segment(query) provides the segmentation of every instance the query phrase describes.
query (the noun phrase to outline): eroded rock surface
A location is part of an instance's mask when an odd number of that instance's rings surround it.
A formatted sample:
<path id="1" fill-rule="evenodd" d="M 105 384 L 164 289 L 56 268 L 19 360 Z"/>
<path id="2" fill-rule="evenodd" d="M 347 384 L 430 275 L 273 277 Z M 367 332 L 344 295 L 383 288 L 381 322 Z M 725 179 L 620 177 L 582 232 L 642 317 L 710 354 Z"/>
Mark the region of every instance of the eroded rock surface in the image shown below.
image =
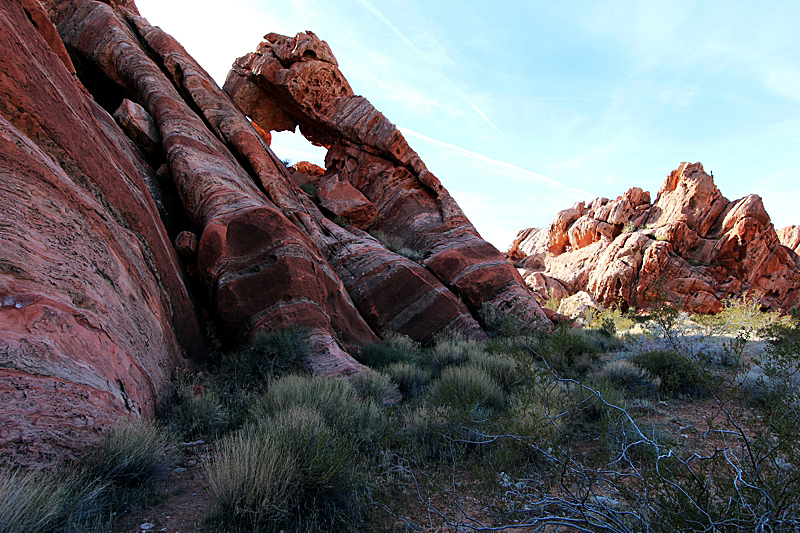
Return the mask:
<path id="1" fill-rule="evenodd" d="M 349 376 L 365 370 L 351 355 L 384 333 L 399 332 L 425 343 L 442 331 L 456 331 L 473 338 L 486 337 L 475 316 L 485 302 L 538 319 L 544 316 L 516 270 L 476 232 L 459 207 L 389 121 L 349 87 L 327 45 L 310 32 L 289 38 L 271 34 L 258 52 L 238 60 L 227 87 L 245 114 L 172 37 L 140 16 L 132 0 L 21 0 L 0 0 L 0 192 L 0 235 L 0 459 L 40 465 L 70 455 L 97 441 L 103 430 L 130 418 L 151 417 L 168 392 L 171 373 L 190 359 L 209 357 L 205 331 L 215 331 L 228 349 L 263 331 L 305 327 L 310 338 L 309 363 L 316 373 Z M 326 169 L 305 164 L 289 170 L 269 147 L 270 131 L 297 126 L 312 142 L 329 147 Z M 379 231 L 400 244 L 393 251 L 364 230 Z"/>
<path id="2" fill-rule="evenodd" d="M 107 112 L 90 99 L 77 83 L 62 52 L 65 48 L 47 17 L 31 16 L 31 10 L 43 9 L 36 1 L 25 4 L 4 0 L 0 4 L 0 186 L 0 229 L 3 241 L 0 256 L 0 457 L 21 463 L 49 463 L 97 441 L 103 428 L 127 418 L 152 417 L 175 367 L 185 364 L 184 353 L 192 357 L 204 353 L 204 342 L 172 245 L 144 182 L 143 167 L 127 138 Z"/>
<path id="3" fill-rule="evenodd" d="M 800 303 L 800 259 L 796 253 L 800 240 L 796 225 L 776 232 L 759 196 L 751 195 L 735 201 L 726 199 L 700 164 L 684 164 L 669 174 L 651 205 L 649 193 L 634 187 L 614 201 L 599 197 L 588 204 L 581 202 L 557 214 L 549 228 L 522 230 L 508 251 L 528 284 L 541 298 L 560 284 L 570 294 L 587 291 L 603 304 L 638 308 L 647 307 L 660 290 L 691 312 L 712 313 L 719 311 L 725 298 L 746 293 L 756 295 L 764 308 L 786 310 Z"/>
<path id="4" fill-rule="evenodd" d="M 270 129 L 294 129 L 295 124 L 312 143 L 329 147 L 326 162 L 327 170 L 319 182 L 323 198 L 330 198 L 332 189 L 353 187 L 368 203 L 351 192 L 343 205 L 363 206 L 367 216 L 352 215 L 339 208 L 339 214 L 361 228 L 381 232 L 400 241 L 404 247 L 423 255 L 425 265 L 444 286 L 458 294 L 473 312 L 488 303 L 535 318 L 545 319 L 541 309 L 526 289 L 519 275 L 496 249 L 481 238 L 451 196 L 410 147 L 397 128 L 363 97 L 355 95 L 341 72 L 327 44 L 309 31 L 292 38 L 275 34 L 267 35 L 256 51 L 237 59 L 226 81 L 225 89 L 244 112 L 261 126 Z M 372 205 L 376 214 L 372 220 Z"/>

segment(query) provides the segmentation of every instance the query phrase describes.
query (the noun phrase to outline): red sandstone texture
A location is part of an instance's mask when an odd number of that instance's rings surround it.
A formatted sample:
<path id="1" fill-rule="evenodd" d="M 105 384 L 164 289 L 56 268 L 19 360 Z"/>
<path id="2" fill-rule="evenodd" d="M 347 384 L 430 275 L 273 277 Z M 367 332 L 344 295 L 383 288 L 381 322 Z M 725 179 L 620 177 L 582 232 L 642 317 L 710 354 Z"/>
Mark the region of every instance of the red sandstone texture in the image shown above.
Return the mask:
<path id="1" fill-rule="evenodd" d="M 400 241 L 404 247 L 424 255 L 424 266 L 446 287 L 460 296 L 474 312 L 486 302 L 545 322 L 544 313 L 526 289 L 517 273 L 494 247 L 482 240 L 454 200 L 406 142 L 399 130 L 363 97 L 355 95 L 341 72 L 328 45 L 309 31 L 293 38 L 269 33 L 255 52 L 237 59 L 226 81 L 225 89 L 244 112 L 265 129 L 275 130 L 300 128 L 301 133 L 313 143 L 329 147 L 326 159 L 327 172 L 318 180 L 320 187 L 316 193 L 322 207 L 358 228 L 381 232 Z"/>
<path id="2" fill-rule="evenodd" d="M 310 334 L 309 364 L 317 373 L 349 376 L 365 370 L 351 355 L 384 333 L 399 332 L 426 343 L 445 330 L 485 339 L 476 312 L 486 303 L 544 320 L 544 315 L 517 272 L 496 249 L 481 239 L 455 202 L 398 132 L 365 98 L 353 95 L 328 46 L 310 32 L 291 38 L 271 34 L 256 52 L 237 61 L 229 79 L 230 98 L 173 38 L 141 17 L 132 1 L 56 0 L 0 1 L 0 234 L 0 458 L 39 465 L 73 455 L 99 439 L 104 429 L 130 418 L 151 417 L 169 389 L 170 374 L 191 359 L 209 356 L 204 330 L 215 328 L 227 349 L 246 342 L 259 332 L 304 326 Z M 289 170 L 269 147 L 270 131 L 298 126 L 311 141 L 329 148 L 326 170 L 306 163 Z M 378 231 L 399 242 L 416 261 L 392 251 L 364 230 Z M 200 326 L 198 314 L 211 321 Z"/>
<path id="3" fill-rule="evenodd" d="M 0 255 L 0 457 L 20 462 L 48 463 L 96 441 L 104 427 L 129 417 L 152 416 L 174 368 L 185 363 L 184 355 L 195 356 L 204 352 L 204 343 L 173 248 L 142 176 L 143 163 L 135 148 L 109 114 L 88 97 L 74 79 L 60 39 L 38 3 L 3 0 L 0 4 L 0 194 L 0 230 L 3 244 Z"/>
<path id="4" fill-rule="evenodd" d="M 800 257 L 796 254 L 800 241 L 800 233 L 795 225 L 776 232 L 759 196 L 753 194 L 732 202 L 724 197 L 700 163 L 684 164 L 668 175 L 652 204 L 649 193 L 634 187 L 615 200 L 598 198 L 587 204 L 582 202 L 558 213 L 548 229 L 527 229 L 520 232 L 508 252 L 531 289 L 541 298 L 586 291 L 603 304 L 637 308 L 647 307 L 660 289 L 690 312 L 718 313 L 725 298 L 746 293 L 758 297 L 763 308 L 786 311 L 800 302 Z"/>

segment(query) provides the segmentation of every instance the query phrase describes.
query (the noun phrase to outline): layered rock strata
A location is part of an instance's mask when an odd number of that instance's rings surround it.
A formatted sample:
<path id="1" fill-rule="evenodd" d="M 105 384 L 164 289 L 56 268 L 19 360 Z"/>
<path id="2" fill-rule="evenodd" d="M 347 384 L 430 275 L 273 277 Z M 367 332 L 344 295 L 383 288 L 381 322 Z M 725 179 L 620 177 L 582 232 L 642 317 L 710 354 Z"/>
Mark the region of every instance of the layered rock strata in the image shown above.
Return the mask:
<path id="1" fill-rule="evenodd" d="M 215 330 L 230 349 L 262 332 L 304 326 L 310 337 L 309 361 L 317 373 L 348 376 L 364 370 L 350 355 L 384 333 L 399 332 L 425 343 L 444 330 L 484 339 L 475 312 L 486 302 L 539 319 L 543 314 L 514 269 L 474 229 L 453 200 L 392 125 L 363 98 L 353 95 L 326 44 L 308 32 L 293 39 L 272 36 L 269 69 L 244 72 L 239 60 L 231 76 L 240 88 L 231 91 L 256 124 L 250 120 L 173 38 L 141 17 L 132 1 L 56 0 L 0 0 L 0 189 L 5 200 L 0 209 L 0 456 L 21 463 L 47 463 L 94 443 L 105 428 L 129 418 L 152 417 L 168 393 L 170 374 L 189 359 L 209 356 L 204 328 Z M 289 171 L 269 147 L 269 131 L 297 125 L 312 141 L 330 146 L 327 170 L 305 166 Z M 412 260 L 388 249 L 364 229 L 388 234 L 423 260 Z M 305 193 L 298 183 L 314 183 L 314 194 Z M 198 323 L 198 305 L 209 323 Z"/>
<path id="2" fill-rule="evenodd" d="M 800 259 L 795 250 L 798 240 L 792 227 L 776 232 L 760 198 L 754 194 L 732 202 L 726 199 L 700 164 L 683 164 L 669 175 L 651 204 L 649 193 L 633 187 L 614 201 L 599 197 L 588 204 L 582 202 L 558 213 L 548 229 L 528 229 L 520 232 L 508 252 L 528 284 L 538 294 L 587 291 L 603 304 L 637 308 L 647 307 L 659 293 L 681 304 L 689 312 L 718 313 L 725 298 L 746 293 L 758 297 L 763 308 L 786 311 L 800 302 Z"/>
<path id="3" fill-rule="evenodd" d="M 474 311 L 487 302 L 507 310 L 514 310 L 533 319 L 544 318 L 542 311 L 525 288 L 520 277 L 495 248 L 481 238 L 451 196 L 406 142 L 399 130 L 364 98 L 353 93 L 327 44 L 309 31 L 292 38 L 275 34 L 267 35 L 256 51 L 237 59 L 223 87 L 247 115 L 265 129 L 278 130 L 300 128 L 301 133 L 313 143 L 329 147 L 326 159 L 327 172 L 320 180 L 319 194 L 323 206 L 361 228 L 381 232 L 400 241 L 403 246 L 424 256 L 424 264 L 444 285 L 457 294 Z M 336 189 L 338 202 L 327 201 Z"/>
<path id="4" fill-rule="evenodd" d="M 185 363 L 183 352 L 192 357 L 204 353 L 204 342 L 175 253 L 144 181 L 153 175 L 131 142 L 106 111 L 89 98 L 76 80 L 60 39 L 39 2 L 1 1 L 0 9 L 0 189 L 3 200 L 0 204 L 0 401 L 0 457 L 13 462 L 48 463 L 96 441 L 103 427 L 128 417 L 153 416 L 173 369 Z"/>

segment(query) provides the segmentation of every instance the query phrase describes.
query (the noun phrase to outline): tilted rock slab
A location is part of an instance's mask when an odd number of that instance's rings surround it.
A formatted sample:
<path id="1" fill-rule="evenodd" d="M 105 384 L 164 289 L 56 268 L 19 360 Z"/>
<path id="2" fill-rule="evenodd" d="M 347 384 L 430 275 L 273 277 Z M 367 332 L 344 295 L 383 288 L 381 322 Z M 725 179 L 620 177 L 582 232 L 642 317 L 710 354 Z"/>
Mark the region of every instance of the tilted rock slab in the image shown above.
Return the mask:
<path id="1" fill-rule="evenodd" d="M 355 94 L 340 71 L 328 45 L 309 31 L 292 38 L 275 34 L 267 35 L 256 51 L 236 60 L 224 88 L 243 111 L 263 128 L 271 130 L 294 129 L 298 124 L 303 135 L 315 144 L 329 147 L 326 159 L 327 171 L 322 181 L 348 183 L 362 194 L 378 212 L 373 221 L 363 219 L 356 221 L 362 229 L 380 231 L 401 241 L 403 246 L 425 255 L 424 264 L 446 287 L 458 294 L 474 312 L 485 302 L 537 319 L 545 320 L 544 315 L 517 272 L 494 247 L 482 239 L 444 187 L 409 146 L 398 129 L 364 98 Z"/>
<path id="2" fill-rule="evenodd" d="M 108 5 L 86 1 L 60 28 L 66 43 L 127 90 L 136 95 L 154 119 L 160 131 L 165 155 L 185 208 L 195 225 L 202 229 L 197 252 L 198 271 L 214 303 L 217 326 L 231 343 L 241 342 L 259 332 L 306 326 L 311 332 L 312 364 L 319 373 L 352 374 L 363 368 L 350 357 L 333 335 L 339 331 L 344 342 L 363 344 L 379 340 L 358 314 L 336 274 L 312 241 L 283 215 L 236 159 L 223 140 L 246 156 L 259 177 L 279 178 L 262 139 L 216 85 L 173 39 L 141 18 L 130 14 L 129 21 L 153 53 L 161 56 L 177 87 L 167 78 L 123 20 Z M 302 205 L 279 188 L 265 188 L 278 202 L 302 209 Z M 205 116 L 199 117 L 178 92 L 180 88 Z M 215 131 L 208 130 L 204 117 Z"/>
<path id="3" fill-rule="evenodd" d="M 0 0 L 0 198 L 0 305 L 0 458 L 18 463 L 47 464 L 99 440 L 101 429 L 129 418 L 152 417 L 175 368 L 186 363 L 182 353 L 192 356 L 205 352 L 204 342 L 175 254 L 140 172 L 148 165 L 140 160 L 135 148 L 109 114 L 89 98 L 75 79 L 63 45 L 40 3 Z"/>
<path id="4" fill-rule="evenodd" d="M 786 311 L 800 302 L 800 259 L 796 252 L 798 231 L 792 227 L 776 232 L 760 198 L 754 194 L 732 202 L 725 198 L 699 163 L 684 164 L 669 174 L 652 205 L 648 193 L 634 187 L 615 200 L 599 198 L 587 204 L 581 202 L 557 214 L 549 228 L 541 230 L 529 229 L 520 232 L 509 250 L 509 258 L 514 260 L 531 288 L 540 295 L 558 283 L 571 293 L 586 290 L 603 304 L 638 308 L 647 307 L 659 291 L 692 312 L 711 313 L 719 311 L 725 298 L 746 293 L 756 295 L 764 308 Z"/>

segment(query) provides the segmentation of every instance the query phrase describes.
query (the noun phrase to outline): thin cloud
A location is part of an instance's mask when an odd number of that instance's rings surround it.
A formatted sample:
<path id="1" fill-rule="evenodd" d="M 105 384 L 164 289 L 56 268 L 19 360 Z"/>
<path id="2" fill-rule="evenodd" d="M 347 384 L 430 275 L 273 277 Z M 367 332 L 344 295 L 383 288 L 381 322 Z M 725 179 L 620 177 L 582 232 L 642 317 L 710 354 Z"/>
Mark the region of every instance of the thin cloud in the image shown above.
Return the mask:
<path id="1" fill-rule="evenodd" d="M 475 102 L 446 77 L 437 66 L 432 63 L 426 54 L 425 54 L 398 28 L 386 17 L 379 11 L 367 0 L 359 0 L 359 2 L 381 21 L 421 58 L 444 82 L 468 103 L 473 110 L 493 129 L 507 140 L 506 136 L 478 106 Z"/>
<path id="2" fill-rule="evenodd" d="M 509 172 L 511 176 L 523 176 L 548 185 L 554 188 L 576 195 L 580 197 L 589 199 L 598 196 L 589 192 L 565 185 L 553 179 L 543 175 L 520 167 L 510 163 L 494 159 L 483 155 L 449 143 L 431 138 L 425 135 L 403 127 L 397 127 L 405 136 L 416 138 L 429 143 L 458 152 L 493 168 L 501 168 Z"/>

